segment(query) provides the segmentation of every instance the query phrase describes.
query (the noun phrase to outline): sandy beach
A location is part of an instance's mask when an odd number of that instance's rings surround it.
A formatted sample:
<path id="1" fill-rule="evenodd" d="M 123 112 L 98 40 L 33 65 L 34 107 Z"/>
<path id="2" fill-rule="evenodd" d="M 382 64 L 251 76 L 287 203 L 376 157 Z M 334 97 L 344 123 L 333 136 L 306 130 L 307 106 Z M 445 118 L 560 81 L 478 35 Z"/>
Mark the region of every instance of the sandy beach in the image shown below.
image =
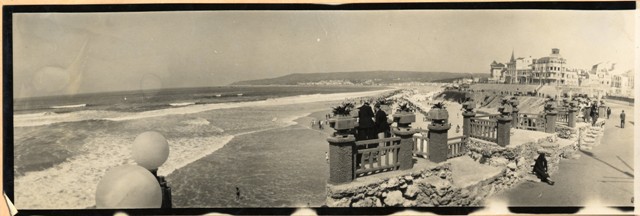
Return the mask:
<path id="1" fill-rule="evenodd" d="M 294 165 L 307 164 L 309 172 L 285 174 L 297 169 L 288 169 L 276 165 L 283 170 L 271 176 L 287 176 L 298 182 L 307 182 L 295 178 L 315 174 L 327 174 L 324 158 L 326 134 L 297 125 L 295 120 L 304 121 L 305 116 L 317 112 L 328 112 L 331 105 L 343 99 L 377 95 L 391 90 L 363 92 L 309 95 L 290 97 L 261 101 L 224 104 L 196 105 L 135 113 L 95 112 L 96 116 L 89 115 L 90 110 L 75 116 L 71 113 L 42 116 L 33 115 L 15 116 L 17 135 L 27 136 L 34 129 L 53 125 L 64 128 L 89 119 L 96 120 L 90 127 L 75 131 L 66 131 L 71 137 L 75 133 L 83 133 L 85 138 L 77 140 L 79 149 L 73 151 L 69 157 L 61 157 L 61 161 L 51 167 L 39 170 L 26 170 L 15 176 L 15 203 L 19 208 L 30 209 L 61 208 L 87 208 L 94 205 L 95 188 L 100 179 L 108 169 L 119 165 L 135 163 L 130 159 L 130 145 L 137 134 L 149 130 L 159 131 L 167 137 L 171 150 L 168 161 L 158 170 L 160 175 L 166 175 L 174 192 L 174 205 L 194 207 L 203 206 L 207 203 L 214 203 L 221 207 L 232 206 L 269 206 L 281 203 L 288 205 L 298 205 L 289 201 L 260 202 L 253 204 L 249 202 L 230 203 L 220 202 L 211 202 L 206 193 L 196 193 L 188 189 L 197 185 L 206 186 L 221 182 L 211 178 L 216 173 L 223 173 L 215 176 L 227 176 L 230 182 L 241 182 L 242 179 L 260 177 L 253 172 L 240 176 L 238 170 L 230 169 L 215 172 L 222 167 L 244 169 L 248 167 L 259 167 L 278 162 L 287 161 Z M 234 154 L 280 154 L 301 156 L 296 160 L 279 160 L 280 157 L 265 157 L 260 160 L 249 160 L 246 156 L 230 154 L 230 150 L 250 146 L 257 149 L 242 149 Z M 268 149 L 275 144 L 298 144 L 286 147 L 289 151 Z M 288 191 L 281 196 L 288 197 L 292 194 L 319 194 L 317 187 L 315 191 L 301 192 Z M 221 160 L 228 166 L 217 166 L 209 164 L 210 160 Z M 260 162 L 260 165 L 237 163 L 238 160 Z M 194 171 L 201 163 L 205 163 L 206 170 Z M 261 185 L 263 178 L 257 178 L 251 185 Z M 324 181 L 327 176 L 316 176 L 317 181 Z M 317 182 L 312 185 L 320 186 L 324 192 L 324 183 Z M 304 198 L 310 202 L 318 203 L 316 199 Z M 272 193 L 272 188 L 267 188 L 264 193 Z M 310 185 L 301 185 L 298 189 L 304 188 Z M 197 200 L 197 194 L 204 197 Z M 331 130 L 328 126 L 325 130 Z M 192 202 L 204 202 L 199 204 Z"/>

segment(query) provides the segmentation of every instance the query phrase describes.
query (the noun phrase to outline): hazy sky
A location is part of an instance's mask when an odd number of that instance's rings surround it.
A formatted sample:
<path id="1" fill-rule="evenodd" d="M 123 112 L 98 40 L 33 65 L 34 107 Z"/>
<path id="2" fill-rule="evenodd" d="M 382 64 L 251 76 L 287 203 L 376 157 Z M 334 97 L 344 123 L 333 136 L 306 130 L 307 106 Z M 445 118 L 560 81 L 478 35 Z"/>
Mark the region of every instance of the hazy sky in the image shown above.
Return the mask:
<path id="1" fill-rule="evenodd" d="M 224 85 L 241 80 L 275 77 L 292 73 L 386 70 L 488 73 L 490 63 L 494 60 L 506 62 L 514 49 L 517 57 L 531 56 L 535 58 L 549 55 L 552 48 L 558 48 L 570 66 L 586 68 L 603 61 L 613 61 L 626 68 L 632 68 L 634 61 L 634 11 L 559 11 L 514 10 L 454 11 L 440 10 L 406 11 L 251 11 L 96 13 L 46 13 L 14 14 L 14 96 L 19 97 L 44 95 L 158 88 Z"/>

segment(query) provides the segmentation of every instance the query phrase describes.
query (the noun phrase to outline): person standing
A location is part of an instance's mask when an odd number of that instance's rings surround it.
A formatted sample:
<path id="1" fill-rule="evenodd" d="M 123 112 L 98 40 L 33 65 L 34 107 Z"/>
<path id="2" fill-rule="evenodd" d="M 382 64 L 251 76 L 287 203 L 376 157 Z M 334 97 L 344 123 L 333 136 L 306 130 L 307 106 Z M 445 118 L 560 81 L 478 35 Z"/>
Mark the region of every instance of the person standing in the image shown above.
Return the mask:
<path id="1" fill-rule="evenodd" d="M 598 115 L 598 109 L 596 104 L 594 103 L 591 108 L 591 113 L 590 117 L 592 118 L 592 126 L 596 126 L 595 125 L 597 121 Z"/>
<path id="2" fill-rule="evenodd" d="M 359 122 L 358 131 L 359 140 L 362 140 L 373 139 L 375 131 L 373 117 L 374 119 L 374 114 L 368 102 L 365 101 L 363 105 L 362 106 L 357 109 L 359 109 L 358 116 L 358 124 Z"/>
<path id="3" fill-rule="evenodd" d="M 388 116 L 387 113 L 380 108 L 381 106 L 380 104 L 376 104 L 375 107 L 376 112 L 375 115 L 375 125 L 377 137 L 379 139 L 385 138 L 390 136 L 390 126 L 387 121 Z"/>
<path id="4" fill-rule="evenodd" d="M 611 114 L 611 110 L 610 107 L 607 107 L 607 118 L 608 120 Z"/>
<path id="5" fill-rule="evenodd" d="M 625 120 L 626 113 L 625 115 L 624 111 L 623 109 L 620 115 L 621 122 L 621 126 L 619 127 L 624 128 Z"/>

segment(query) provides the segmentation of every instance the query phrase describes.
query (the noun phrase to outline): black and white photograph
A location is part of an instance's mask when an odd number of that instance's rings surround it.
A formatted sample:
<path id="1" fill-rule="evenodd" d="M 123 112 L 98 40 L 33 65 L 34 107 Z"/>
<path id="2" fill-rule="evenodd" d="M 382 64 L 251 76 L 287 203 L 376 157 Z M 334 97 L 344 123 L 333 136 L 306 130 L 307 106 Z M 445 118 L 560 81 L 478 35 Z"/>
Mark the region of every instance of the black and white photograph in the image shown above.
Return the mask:
<path id="1" fill-rule="evenodd" d="M 4 69 L 4 101 L 5 118 L 4 149 L 12 162 L 4 165 L 5 187 L 12 187 L 9 198 L 18 210 L 38 210 L 288 208 L 329 209 L 475 207 L 494 205 L 526 207 L 558 207 L 591 206 L 634 209 L 634 111 L 638 14 L 633 1 L 629 7 L 592 10 L 564 9 L 479 9 L 379 8 L 334 9 L 329 5 L 301 9 L 264 6 L 223 8 L 190 6 L 176 9 L 105 9 L 98 5 L 80 12 L 63 7 L 24 12 L 16 5 L 5 24 Z"/>

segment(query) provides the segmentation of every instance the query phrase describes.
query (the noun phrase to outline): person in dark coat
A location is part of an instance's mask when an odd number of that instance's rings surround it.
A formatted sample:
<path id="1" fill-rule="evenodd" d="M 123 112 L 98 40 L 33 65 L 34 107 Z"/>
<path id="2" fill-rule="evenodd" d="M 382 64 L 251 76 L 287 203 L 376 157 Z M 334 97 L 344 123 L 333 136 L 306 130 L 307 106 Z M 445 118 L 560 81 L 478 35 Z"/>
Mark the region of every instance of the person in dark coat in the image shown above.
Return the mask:
<path id="1" fill-rule="evenodd" d="M 383 138 L 390 137 L 390 126 L 387 121 L 388 116 L 387 113 L 380 108 L 382 106 L 379 104 L 374 105 L 376 111 L 375 116 L 375 125 L 377 137 L 379 139 Z"/>
<path id="2" fill-rule="evenodd" d="M 611 114 L 611 110 L 610 107 L 607 107 L 607 118 L 608 120 Z"/>
<path id="3" fill-rule="evenodd" d="M 624 128 L 626 113 L 625 115 L 624 111 L 623 109 L 620 115 L 621 123 L 621 128 Z"/>
<path id="4" fill-rule="evenodd" d="M 362 106 L 357 109 L 359 109 L 358 116 L 359 125 L 358 128 L 358 133 L 359 139 L 357 140 L 361 140 L 374 139 L 374 135 L 375 131 L 373 117 L 374 119 L 374 114 L 370 106 L 369 107 L 369 102 L 365 102 Z"/>
<path id="5" fill-rule="evenodd" d="M 545 182 L 553 186 L 555 182 L 551 180 L 549 175 L 548 174 L 548 169 L 546 157 L 544 152 L 541 152 L 538 157 L 535 161 L 533 172 L 535 173 L 537 177 L 541 179 L 542 182 Z"/>
<path id="6" fill-rule="evenodd" d="M 598 109 L 596 105 L 594 103 L 591 108 L 591 112 L 590 115 L 592 122 L 592 126 L 595 126 L 599 114 L 598 113 Z"/>

